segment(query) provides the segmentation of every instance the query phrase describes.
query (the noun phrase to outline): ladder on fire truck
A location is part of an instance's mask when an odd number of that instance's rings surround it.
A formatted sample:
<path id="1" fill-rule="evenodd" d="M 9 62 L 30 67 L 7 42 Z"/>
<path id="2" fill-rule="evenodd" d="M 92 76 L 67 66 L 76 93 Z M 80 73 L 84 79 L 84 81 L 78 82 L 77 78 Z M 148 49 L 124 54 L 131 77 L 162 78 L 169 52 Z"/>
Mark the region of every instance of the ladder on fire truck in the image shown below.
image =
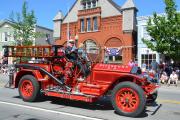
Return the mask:
<path id="1" fill-rule="evenodd" d="M 52 57 L 52 46 L 3 46 L 4 50 L 4 56 L 7 57 L 21 57 L 19 58 L 23 57 L 42 58 L 47 58 Z"/>

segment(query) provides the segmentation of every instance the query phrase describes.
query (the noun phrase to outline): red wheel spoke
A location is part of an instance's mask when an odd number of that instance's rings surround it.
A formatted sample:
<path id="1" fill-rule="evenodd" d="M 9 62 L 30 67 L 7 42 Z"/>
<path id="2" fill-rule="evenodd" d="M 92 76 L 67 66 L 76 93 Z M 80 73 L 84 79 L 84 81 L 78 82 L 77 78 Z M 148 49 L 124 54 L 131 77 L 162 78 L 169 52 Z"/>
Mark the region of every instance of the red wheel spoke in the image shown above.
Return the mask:
<path id="1" fill-rule="evenodd" d="M 31 82 L 32 81 L 26 80 L 25 79 L 22 83 L 21 89 L 22 95 L 26 98 L 31 97 L 33 93 L 33 86 Z"/>
<path id="2" fill-rule="evenodd" d="M 139 101 L 140 101 L 137 92 L 130 88 L 123 88 L 119 90 L 116 95 L 116 102 L 119 108 L 126 112 L 131 112 L 135 111 L 138 107 L 139 105 Z"/>

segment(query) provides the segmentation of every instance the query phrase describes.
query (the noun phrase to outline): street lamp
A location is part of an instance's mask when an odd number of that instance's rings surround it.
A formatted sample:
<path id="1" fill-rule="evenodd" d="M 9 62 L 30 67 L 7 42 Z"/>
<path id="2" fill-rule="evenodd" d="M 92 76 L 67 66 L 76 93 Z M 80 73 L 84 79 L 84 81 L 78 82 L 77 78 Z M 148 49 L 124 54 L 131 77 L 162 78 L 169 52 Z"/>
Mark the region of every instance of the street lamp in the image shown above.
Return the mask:
<path id="1" fill-rule="evenodd" d="M 77 39 L 78 41 L 79 37 L 76 33 L 75 38 L 76 41 Z"/>

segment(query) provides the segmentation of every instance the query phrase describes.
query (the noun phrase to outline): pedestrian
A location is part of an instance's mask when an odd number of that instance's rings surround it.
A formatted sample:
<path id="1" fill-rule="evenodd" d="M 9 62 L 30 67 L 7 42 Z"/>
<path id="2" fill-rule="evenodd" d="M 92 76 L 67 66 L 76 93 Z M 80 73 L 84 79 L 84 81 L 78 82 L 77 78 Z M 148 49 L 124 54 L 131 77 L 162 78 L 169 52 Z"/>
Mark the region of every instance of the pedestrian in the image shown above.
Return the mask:
<path id="1" fill-rule="evenodd" d="M 145 62 L 143 62 L 143 64 L 141 66 L 142 71 L 146 71 L 146 68 L 147 66 Z"/>
<path id="2" fill-rule="evenodd" d="M 151 63 L 151 69 L 157 71 L 158 71 L 159 67 L 159 64 L 155 61 L 157 60 L 153 60 Z"/>
<path id="3" fill-rule="evenodd" d="M 168 83 L 168 85 L 169 87 L 171 83 L 174 83 L 176 86 L 177 88 L 178 76 L 174 70 L 170 76 Z"/>
<path id="4" fill-rule="evenodd" d="M 131 59 L 128 64 L 128 66 L 133 67 L 135 66 L 135 62 Z"/>
<path id="5" fill-rule="evenodd" d="M 104 63 L 107 64 L 108 64 L 109 58 L 107 51 L 105 51 Z"/>
<path id="6" fill-rule="evenodd" d="M 163 84 L 166 83 L 167 85 L 168 81 L 168 77 L 166 72 L 164 71 L 161 76 L 160 78 L 160 82 Z"/>

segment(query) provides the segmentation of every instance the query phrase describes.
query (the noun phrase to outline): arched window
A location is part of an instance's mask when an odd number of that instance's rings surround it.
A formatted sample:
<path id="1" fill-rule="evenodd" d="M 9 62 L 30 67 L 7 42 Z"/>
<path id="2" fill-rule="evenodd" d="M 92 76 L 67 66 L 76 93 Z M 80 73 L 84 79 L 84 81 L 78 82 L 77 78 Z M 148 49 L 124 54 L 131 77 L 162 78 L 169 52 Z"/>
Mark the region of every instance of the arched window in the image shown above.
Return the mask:
<path id="1" fill-rule="evenodd" d="M 120 39 L 114 37 L 112 38 L 108 40 L 107 39 L 106 45 L 105 43 L 106 48 L 104 52 L 106 52 L 103 54 L 105 54 L 104 58 L 104 62 L 107 63 L 118 64 L 122 63 L 122 56 L 123 58 L 122 53 L 122 43 Z"/>
<path id="2" fill-rule="evenodd" d="M 96 43 L 94 40 L 86 40 L 84 43 L 86 50 L 86 52 L 90 61 L 92 62 L 96 62 L 100 61 L 101 58 L 99 57 L 101 57 L 100 46 L 97 44 Z"/>
<path id="3" fill-rule="evenodd" d="M 98 54 L 99 48 L 97 46 L 96 42 L 92 40 L 86 40 L 84 43 L 86 50 L 87 54 L 88 53 Z"/>

